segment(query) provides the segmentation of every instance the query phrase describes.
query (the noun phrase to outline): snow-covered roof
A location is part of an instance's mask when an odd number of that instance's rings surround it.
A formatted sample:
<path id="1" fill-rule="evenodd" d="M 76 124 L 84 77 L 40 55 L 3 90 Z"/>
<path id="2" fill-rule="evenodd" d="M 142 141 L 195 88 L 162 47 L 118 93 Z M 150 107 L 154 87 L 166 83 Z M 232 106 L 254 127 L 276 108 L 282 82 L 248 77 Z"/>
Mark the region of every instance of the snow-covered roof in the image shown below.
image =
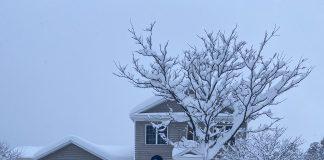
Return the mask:
<path id="1" fill-rule="evenodd" d="M 135 115 L 140 113 L 157 105 L 163 103 L 161 102 L 167 101 L 162 97 L 158 96 L 154 96 L 150 98 L 141 103 L 133 108 L 130 113 L 130 117 L 133 119 L 132 117 L 135 116 Z"/>
<path id="2" fill-rule="evenodd" d="M 131 116 L 132 121 L 133 120 L 140 121 L 154 121 L 169 120 L 172 116 L 172 120 L 173 119 L 179 122 L 183 122 L 188 121 L 188 119 L 185 114 L 186 113 L 180 112 L 175 112 L 170 115 L 170 113 L 145 113 L 135 114 Z"/>
<path id="3" fill-rule="evenodd" d="M 192 140 L 182 139 L 182 140 L 176 143 L 175 143 L 174 147 L 172 151 L 172 158 L 175 160 L 199 160 L 203 159 L 203 155 L 201 151 L 198 146 L 199 146 L 197 142 Z"/>
<path id="4" fill-rule="evenodd" d="M 133 108 L 130 113 L 130 118 L 134 121 L 157 121 L 165 119 L 170 119 L 170 114 L 168 113 L 158 112 L 160 113 L 142 113 L 142 112 L 154 107 L 166 101 L 168 101 L 162 97 L 158 96 L 154 96 L 150 98 L 141 103 Z M 172 113 L 172 118 L 176 118 L 181 121 L 183 121 L 187 120 L 186 117 L 186 115 L 182 112 L 176 112 Z M 228 121 L 232 121 L 232 117 L 227 113 L 221 113 L 217 116 L 220 118 L 225 120 L 225 117 Z"/>
<path id="5" fill-rule="evenodd" d="M 172 151 L 172 158 L 175 160 L 201 160 L 203 157 L 201 153 L 195 148 L 190 148 L 178 147 L 174 147 Z"/>
<path id="6" fill-rule="evenodd" d="M 68 136 L 59 141 L 48 146 L 42 147 L 33 147 L 29 146 L 23 147 L 18 147 L 17 149 L 21 151 L 21 157 L 24 158 L 39 159 L 48 155 L 70 144 L 73 144 L 100 158 L 104 160 L 132 160 L 133 158 L 133 150 L 131 147 L 125 146 L 100 145 L 92 143 L 82 138 L 75 136 Z"/>

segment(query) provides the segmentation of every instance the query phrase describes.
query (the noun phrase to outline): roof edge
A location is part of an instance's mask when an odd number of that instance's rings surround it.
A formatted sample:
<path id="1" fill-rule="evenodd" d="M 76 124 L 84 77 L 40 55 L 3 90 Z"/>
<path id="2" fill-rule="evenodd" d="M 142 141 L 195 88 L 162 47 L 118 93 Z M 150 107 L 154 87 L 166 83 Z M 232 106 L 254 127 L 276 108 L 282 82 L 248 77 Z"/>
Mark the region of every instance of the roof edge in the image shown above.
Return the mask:
<path id="1" fill-rule="evenodd" d="M 159 96 L 154 96 L 146 100 L 134 107 L 131 111 L 129 115 L 132 120 L 132 118 L 133 116 L 142 112 L 153 107 L 162 103 L 166 101 L 168 101 L 164 98 Z"/>
<path id="2" fill-rule="evenodd" d="M 98 157 L 103 159 L 104 160 L 108 160 L 105 156 L 99 153 L 98 153 L 92 149 L 90 149 L 92 148 L 83 144 L 87 143 L 91 143 L 87 141 L 80 138 L 76 136 L 68 136 L 60 141 L 53 144 L 40 150 L 41 151 L 36 152 L 33 159 L 36 160 L 37 160 L 46 156 L 70 144 L 73 144 Z"/>

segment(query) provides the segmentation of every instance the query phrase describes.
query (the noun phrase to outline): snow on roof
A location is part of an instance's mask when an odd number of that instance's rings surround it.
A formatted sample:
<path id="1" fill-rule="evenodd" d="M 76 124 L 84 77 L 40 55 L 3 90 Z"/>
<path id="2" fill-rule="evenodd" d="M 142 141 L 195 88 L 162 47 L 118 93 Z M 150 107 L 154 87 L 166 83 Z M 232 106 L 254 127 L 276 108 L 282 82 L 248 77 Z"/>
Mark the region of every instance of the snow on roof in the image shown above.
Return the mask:
<path id="1" fill-rule="evenodd" d="M 131 147 L 125 146 L 120 146 L 102 145 L 98 145 L 76 136 L 68 136 L 57 142 L 45 147 L 33 147 L 29 146 L 23 147 L 19 147 L 16 149 L 21 149 L 22 153 L 21 157 L 26 158 L 39 159 L 48 155 L 70 144 L 73 144 L 100 158 L 104 160 L 132 160 L 133 158 L 133 150 Z"/>
<path id="2" fill-rule="evenodd" d="M 97 147 L 106 153 L 109 153 L 109 157 L 114 160 L 132 160 L 133 158 L 134 152 L 132 147 L 124 146 L 113 146 L 101 145 L 97 145 Z"/>
<path id="3" fill-rule="evenodd" d="M 148 99 L 136 106 L 131 110 L 130 114 L 131 118 L 132 116 L 146 110 L 159 104 L 165 101 L 167 101 L 162 97 L 158 96 L 154 96 Z"/>
<path id="4" fill-rule="evenodd" d="M 172 155 L 173 159 L 177 160 L 181 160 L 185 159 L 186 160 L 190 159 L 195 160 L 201 160 L 203 157 L 203 155 L 199 152 L 197 148 L 188 148 L 178 147 L 174 147 L 172 151 Z"/>
<path id="5" fill-rule="evenodd" d="M 190 140 L 182 139 L 182 141 L 178 142 L 175 145 L 172 151 L 172 155 L 173 159 L 178 160 L 184 160 L 182 159 L 188 160 L 188 159 L 192 160 L 196 159 L 198 160 L 202 159 L 202 154 L 199 149 L 198 144 L 196 141 Z"/>
<path id="6" fill-rule="evenodd" d="M 184 112 L 175 112 L 171 114 L 169 113 L 160 112 L 156 113 L 144 113 L 132 115 L 131 118 L 132 120 L 143 121 L 157 121 L 166 120 L 170 120 L 170 118 L 177 121 L 178 122 L 183 122 L 188 121 L 188 119 L 185 114 Z"/>

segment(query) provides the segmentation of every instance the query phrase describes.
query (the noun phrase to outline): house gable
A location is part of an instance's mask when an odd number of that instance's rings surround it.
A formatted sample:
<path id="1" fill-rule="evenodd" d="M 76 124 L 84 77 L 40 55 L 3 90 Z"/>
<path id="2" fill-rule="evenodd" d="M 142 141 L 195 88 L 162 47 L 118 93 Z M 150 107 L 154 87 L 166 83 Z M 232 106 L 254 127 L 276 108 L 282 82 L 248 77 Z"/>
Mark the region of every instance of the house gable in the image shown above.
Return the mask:
<path id="1" fill-rule="evenodd" d="M 38 160 L 42 159 L 47 156 L 57 152 L 58 151 L 62 151 L 63 148 L 68 149 L 70 149 L 66 151 L 73 151 L 69 148 L 65 148 L 66 146 L 70 146 L 71 145 L 76 146 L 83 150 L 77 150 L 75 151 L 80 151 L 84 150 L 83 152 L 78 152 L 74 153 L 70 152 L 66 152 L 69 154 L 65 154 L 68 156 L 73 154 L 76 155 L 77 155 L 80 153 L 85 153 L 84 151 L 85 151 L 90 154 L 103 160 L 109 160 L 111 159 L 109 155 L 110 154 L 106 152 L 99 147 L 99 145 L 94 144 L 86 140 L 76 136 L 69 136 L 53 144 L 43 148 L 35 154 L 33 159 Z M 72 147 L 72 149 L 76 149 L 78 148 Z M 64 152 L 62 152 L 62 153 L 66 153 Z"/>
<path id="2" fill-rule="evenodd" d="M 172 152 L 173 155 L 172 156 L 174 160 L 199 160 L 203 159 L 202 153 L 201 153 L 194 148 L 174 148 Z"/>
<path id="3" fill-rule="evenodd" d="M 52 143 L 51 145 L 40 147 L 27 146 L 17 147 L 18 150 L 21 151 L 21 156 L 18 160 L 129 160 L 133 159 L 134 154 L 133 153 L 133 147 L 127 146 L 98 145 L 76 136 L 68 136 L 55 143 Z"/>
<path id="4" fill-rule="evenodd" d="M 72 143 L 71 143 L 47 155 L 42 158 L 39 159 L 42 160 L 63 160 L 67 159 L 80 160 L 102 160 L 102 159 L 91 153 L 90 153 L 87 151 Z"/>
<path id="5" fill-rule="evenodd" d="M 133 108 L 133 109 L 130 113 L 130 118 L 134 121 L 160 121 L 165 119 L 169 119 L 170 117 L 169 113 L 171 108 L 174 114 L 172 115 L 174 116 L 176 115 L 177 117 L 182 119 L 185 118 L 185 114 L 182 109 L 180 105 L 179 105 L 175 102 L 167 100 L 162 97 L 154 96 Z"/>
<path id="6" fill-rule="evenodd" d="M 170 112 L 170 110 L 171 108 L 173 112 L 183 112 L 183 110 L 180 105 L 175 102 L 171 101 L 165 101 L 163 102 L 158 104 L 141 112 L 142 113 L 166 113 Z"/>

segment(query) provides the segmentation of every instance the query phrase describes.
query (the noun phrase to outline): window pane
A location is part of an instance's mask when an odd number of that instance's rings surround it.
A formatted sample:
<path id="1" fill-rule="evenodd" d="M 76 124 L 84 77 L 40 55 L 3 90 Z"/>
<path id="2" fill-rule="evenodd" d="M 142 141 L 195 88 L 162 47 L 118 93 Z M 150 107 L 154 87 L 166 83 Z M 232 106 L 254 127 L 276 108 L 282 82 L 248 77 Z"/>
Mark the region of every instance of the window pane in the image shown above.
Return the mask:
<path id="1" fill-rule="evenodd" d="M 233 137 L 231 138 L 230 139 L 228 143 L 231 145 L 234 145 L 235 143 L 235 137 Z"/>
<path id="2" fill-rule="evenodd" d="M 227 131 L 231 129 L 233 127 L 231 126 L 226 126 L 225 129 Z"/>
<path id="3" fill-rule="evenodd" d="M 162 128 L 160 130 L 159 128 L 158 134 L 159 132 L 158 137 L 158 144 L 166 144 L 166 141 L 161 137 L 160 133 L 164 133 L 164 135 L 167 139 L 167 128 L 163 128 L 165 129 Z"/>
<path id="4" fill-rule="evenodd" d="M 214 132 L 214 133 L 218 131 L 221 132 L 223 131 L 224 126 L 222 125 L 217 125 L 217 129 L 219 129 Z"/>
<path id="5" fill-rule="evenodd" d="M 156 144 L 156 132 L 155 128 L 151 125 L 147 125 L 146 128 L 146 144 Z"/>
<path id="6" fill-rule="evenodd" d="M 194 140 L 194 136 L 192 127 L 188 126 L 187 133 L 187 139 L 190 140 Z"/>

